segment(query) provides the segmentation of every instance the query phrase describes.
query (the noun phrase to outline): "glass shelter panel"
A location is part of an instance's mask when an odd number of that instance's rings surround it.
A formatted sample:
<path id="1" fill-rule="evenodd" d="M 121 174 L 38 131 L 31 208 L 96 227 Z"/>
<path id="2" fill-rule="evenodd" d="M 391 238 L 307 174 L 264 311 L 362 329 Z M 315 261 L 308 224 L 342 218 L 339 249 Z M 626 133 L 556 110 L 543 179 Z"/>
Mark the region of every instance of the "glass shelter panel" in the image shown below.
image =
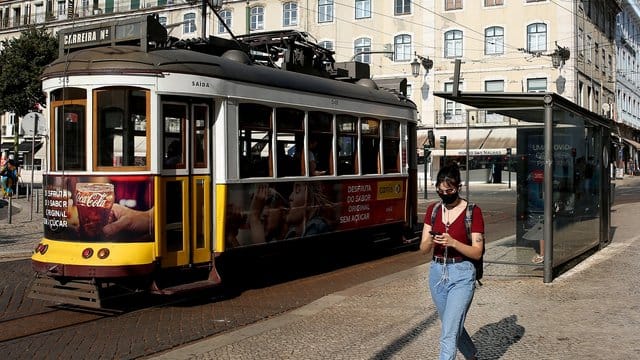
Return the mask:
<path id="1" fill-rule="evenodd" d="M 553 146 L 552 176 L 553 266 L 562 264 L 598 245 L 600 241 L 600 224 L 602 196 L 600 182 L 606 167 L 600 155 L 602 148 L 603 129 L 589 124 L 586 120 L 563 111 L 553 111 L 553 144 L 544 144 L 544 126 L 522 127 L 518 129 L 516 169 L 518 173 L 518 188 L 516 242 L 523 247 L 533 249 L 536 254 L 544 254 L 545 240 L 543 234 L 544 227 L 545 173 L 545 146 Z"/>

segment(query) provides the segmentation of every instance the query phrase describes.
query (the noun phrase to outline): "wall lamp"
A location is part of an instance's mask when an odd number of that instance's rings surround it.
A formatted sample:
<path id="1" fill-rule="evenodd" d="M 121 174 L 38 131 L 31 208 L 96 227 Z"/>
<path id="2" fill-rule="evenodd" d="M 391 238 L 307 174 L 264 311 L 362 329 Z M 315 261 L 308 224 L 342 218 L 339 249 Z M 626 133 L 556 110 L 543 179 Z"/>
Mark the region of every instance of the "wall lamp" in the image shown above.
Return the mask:
<path id="1" fill-rule="evenodd" d="M 427 75 L 429 72 L 429 70 L 433 68 L 433 61 L 427 57 L 426 58 L 417 54 L 417 52 L 414 52 L 414 56 L 415 54 L 414 60 L 410 63 L 411 67 L 411 71 L 413 76 L 416 77 L 420 75 L 420 66 L 422 66 L 425 70 Z"/>

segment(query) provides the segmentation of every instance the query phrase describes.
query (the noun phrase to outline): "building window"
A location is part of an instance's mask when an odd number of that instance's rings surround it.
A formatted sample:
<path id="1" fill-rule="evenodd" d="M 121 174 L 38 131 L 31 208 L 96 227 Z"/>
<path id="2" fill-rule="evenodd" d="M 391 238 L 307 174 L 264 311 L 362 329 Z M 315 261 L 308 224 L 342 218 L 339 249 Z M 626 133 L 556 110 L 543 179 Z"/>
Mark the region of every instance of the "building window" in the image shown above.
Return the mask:
<path id="1" fill-rule="evenodd" d="M 296 26 L 298 23 L 298 12 L 297 3 L 293 2 L 288 2 L 283 5 L 283 26 Z"/>
<path id="2" fill-rule="evenodd" d="M 140 0 L 130 0 L 130 8 L 131 10 L 135 10 L 140 9 Z"/>
<path id="3" fill-rule="evenodd" d="M 395 50 L 394 48 L 395 57 L 395 61 L 411 61 L 411 50 L 412 46 L 411 41 L 411 35 L 402 34 L 404 35 L 399 35 L 394 38 L 394 42 Z"/>
<path id="4" fill-rule="evenodd" d="M 445 0 L 445 10 L 458 10 L 462 9 L 462 0 Z"/>
<path id="5" fill-rule="evenodd" d="M 504 54 L 504 29 L 501 27 L 490 27 L 485 30 L 485 55 L 493 55 Z"/>
<path id="6" fill-rule="evenodd" d="M 218 32 L 221 33 L 225 33 L 228 31 L 227 30 L 223 24 L 223 23 L 227 25 L 227 27 L 231 28 L 232 24 L 232 12 L 228 10 L 224 10 L 219 12 L 220 20 L 218 24 Z"/>
<path id="7" fill-rule="evenodd" d="M 527 92 L 546 92 L 547 90 L 547 79 L 545 78 L 533 78 L 531 79 L 527 79 Z"/>
<path id="8" fill-rule="evenodd" d="M 504 81 L 502 80 L 488 80 L 490 81 L 485 81 L 485 92 L 503 92 L 504 90 Z"/>
<path id="9" fill-rule="evenodd" d="M 354 54 L 356 55 L 355 60 L 361 62 L 366 63 L 370 63 L 370 61 L 371 41 L 369 38 L 360 38 L 355 40 L 354 45 Z"/>
<path id="10" fill-rule="evenodd" d="M 328 22 L 332 22 L 333 20 L 333 0 L 319 0 L 318 5 L 318 22 L 321 23 Z"/>
<path id="11" fill-rule="evenodd" d="M 584 57 L 584 31 L 583 29 L 579 29 L 578 32 L 578 54 L 580 57 Z"/>
<path id="12" fill-rule="evenodd" d="M 463 123 L 462 108 L 462 104 L 446 99 L 444 109 L 445 109 L 444 118 L 444 124 L 459 123 Z M 453 82 L 445 83 L 444 92 L 453 92 Z M 459 88 L 462 88 L 462 83 L 459 83 Z"/>
<path id="13" fill-rule="evenodd" d="M 536 23 L 527 26 L 527 50 L 530 52 L 539 52 L 546 51 L 547 47 L 546 45 L 547 41 L 547 28 L 546 24 L 540 23 Z"/>
<path id="14" fill-rule="evenodd" d="M 355 19 L 370 18 L 371 16 L 371 0 L 356 0 L 355 3 Z"/>
<path id="15" fill-rule="evenodd" d="M 456 30 L 451 30 L 444 33 L 445 40 L 444 42 L 445 44 L 444 54 L 445 58 L 454 58 L 462 56 L 462 31 Z"/>
<path id="16" fill-rule="evenodd" d="M 485 0 L 484 3 L 484 5 L 485 7 L 498 6 L 504 5 L 504 0 Z"/>
<path id="17" fill-rule="evenodd" d="M 394 13 L 394 15 L 406 15 L 411 14 L 411 0 L 395 0 Z"/>
<path id="18" fill-rule="evenodd" d="M 250 11 L 250 30 L 252 31 L 259 30 L 263 30 L 264 28 L 264 8 L 262 7 L 253 7 Z"/>
<path id="19" fill-rule="evenodd" d="M 318 45 L 328 50 L 333 50 L 333 42 L 331 41 L 325 40 L 327 41 L 321 41 Z"/>
<path id="20" fill-rule="evenodd" d="M 183 32 L 184 34 L 193 33 L 196 31 L 196 25 L 195 20 L 196 16 L 195 13 L 188 13 L 183 16 Z"/>

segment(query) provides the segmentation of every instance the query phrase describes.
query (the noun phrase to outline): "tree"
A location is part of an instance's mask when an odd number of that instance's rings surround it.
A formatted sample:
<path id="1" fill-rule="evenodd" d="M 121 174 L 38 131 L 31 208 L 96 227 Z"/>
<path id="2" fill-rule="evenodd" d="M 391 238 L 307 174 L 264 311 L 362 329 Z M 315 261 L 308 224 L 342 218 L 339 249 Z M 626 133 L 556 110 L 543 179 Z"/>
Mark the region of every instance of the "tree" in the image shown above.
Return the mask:
<path id="1" fill-rule="evenodd" d="M 0 54 L 0 112 L 14 112 L 17 116 L 23 116 L 34 109 L 35 103 L 45 103 L 40 77 L 45 66 L 54 60 L 57 56 L 58 40 L 49 34 L 44 27 L 38 28 L 32 26 L 21 33 L 21 37 L 1 41 Z"/>

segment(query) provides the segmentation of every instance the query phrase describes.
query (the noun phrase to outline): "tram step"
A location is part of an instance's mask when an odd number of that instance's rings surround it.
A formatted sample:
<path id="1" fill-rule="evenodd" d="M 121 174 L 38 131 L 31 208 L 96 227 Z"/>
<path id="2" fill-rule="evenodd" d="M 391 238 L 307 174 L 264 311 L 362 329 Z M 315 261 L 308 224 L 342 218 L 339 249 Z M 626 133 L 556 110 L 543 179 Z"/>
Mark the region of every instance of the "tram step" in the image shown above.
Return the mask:
<path id="1" fill-rule="evenodd" d="M 203 280 L 169 287 L 161 289 L 157 288 L 156 286 L 152 286 L 151 293 L 159 295 L 169 295 L 182 294 L 190 292 L 199 291 L 212 288 L 218 285 L 221 281 L 211 280 Z"/>
<path id="2" fill-rule="evenodd" d="M 56 280 L 51 278 L 41 277 L 36 277 L 30 291 L 28 297 L 43 300 L 66 304 L 75 305 L 92 308 L 101 308 L 101 301 L 99 291 L 96 285 L 89 281 L 71 281 L 63 284 Z"/>

